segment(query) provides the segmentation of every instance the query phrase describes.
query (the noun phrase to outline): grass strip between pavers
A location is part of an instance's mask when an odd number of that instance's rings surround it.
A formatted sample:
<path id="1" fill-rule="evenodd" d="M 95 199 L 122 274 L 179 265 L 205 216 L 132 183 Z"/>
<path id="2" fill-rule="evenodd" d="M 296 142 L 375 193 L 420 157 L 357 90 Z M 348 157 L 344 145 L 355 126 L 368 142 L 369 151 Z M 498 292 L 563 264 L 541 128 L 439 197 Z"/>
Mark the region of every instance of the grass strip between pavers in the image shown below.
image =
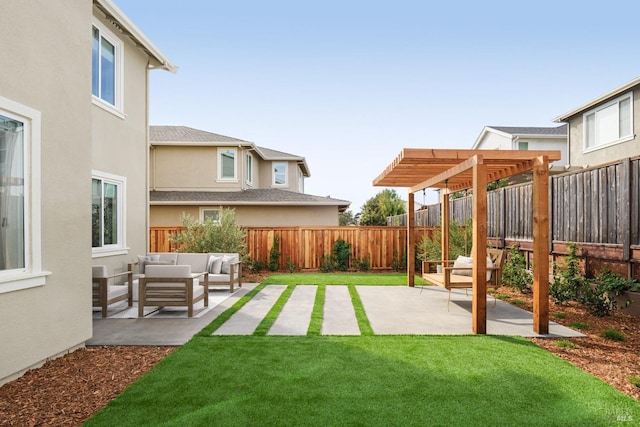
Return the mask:
<path id="1" fill-rule="evenodd" d="M 312 313 L 308 330 L 307 335 L 312 336 L 320 336 L 321 332 L 324 313 L 324 305 L 326 290 L 326 285 L 317 285 L 317 289 Z"/>
<path id="2" fill-rule="evenodd" d="M 234 314 L 238 311 L 249 301 L 267 285 L 265 283 L 261 283 L 237 301 L 233 306 L 226 310 L 217 317 L 208 325 L 195 335 L 195 337 L 209 337 L 224 323 Z"/>
<path id="3" fill-rule="evenodd" d="M 269 330 L 281 312 L 286 303 L 289 299 L 292 293 L 296 286 L 289 284 L 285 290 L 282 293 L 274 305 L 263 319 L 254 332 L 253 335 L 258 336 L 266 336 Z"/>
<path id="4" fill-rule="evenodd" d="M 355 285 L 351 284 L 347 286 L 350 294 L 351 300 L 355 313 L 359 329 L 361 335 L 366 336 L 374 335 L 374 334 L 362 302 L 358 293 Z"/>

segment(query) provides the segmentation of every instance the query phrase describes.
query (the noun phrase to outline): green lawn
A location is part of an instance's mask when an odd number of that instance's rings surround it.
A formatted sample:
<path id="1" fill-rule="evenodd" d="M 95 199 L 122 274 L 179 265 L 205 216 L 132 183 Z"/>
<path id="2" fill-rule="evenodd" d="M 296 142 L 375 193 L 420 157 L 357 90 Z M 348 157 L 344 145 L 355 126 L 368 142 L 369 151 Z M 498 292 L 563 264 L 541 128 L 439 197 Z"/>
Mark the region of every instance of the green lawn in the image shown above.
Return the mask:
<path id="1" fill-rule="evenodd" d="M 342 285 L 350 284 L 365 285 L 374 285 L 378 286 L 387 285 L 407 285 L 407 275 L 400 273 L 302 273 L 295 274 L 276 274 L 270 275 L 262 284 L 289 284 L 293 285 L 304 284 L 320 284 L 333 285 L 337 284 Z M 419 277 L 415 275 L 415 284 L 420 285 L 427 284 Z"/>
<path id="2" fill-rule="evenodd" d="M 636 425 L 640 419 L 640 403 L 522 338 L 479 336 L 373 336 L 359 301 L 355 287 L 346 276 L 321 274 L 316 302 L 314 313 L 316 323 L 321 322 L 322 294 L 326 285 L 333 283 L 348 284 L 364 336 L 336 337 L 314 334 L 314 318 L 306 337 L 263 336 L 280 309 L 276 307 L 252 337 L 209 336 L 222 322 L 217 319 L 189 342 L 170 355 L 89 421 L 86 425 L 156 425 L 179 426 L 202 425 L 247 426 L 331 426 L 335 425 L 390 426 L 459 425 L 488 426 L 621 425 Z M 296 275 L 273 275 L 268 282 L 289 285 L 278 304 L 282 305 L 296 284 L 308 283 Z M 234 312 L 259 290 L 255 289 L 228 311 Z M 381 279 L 388 283 L 396 278 Z"/>

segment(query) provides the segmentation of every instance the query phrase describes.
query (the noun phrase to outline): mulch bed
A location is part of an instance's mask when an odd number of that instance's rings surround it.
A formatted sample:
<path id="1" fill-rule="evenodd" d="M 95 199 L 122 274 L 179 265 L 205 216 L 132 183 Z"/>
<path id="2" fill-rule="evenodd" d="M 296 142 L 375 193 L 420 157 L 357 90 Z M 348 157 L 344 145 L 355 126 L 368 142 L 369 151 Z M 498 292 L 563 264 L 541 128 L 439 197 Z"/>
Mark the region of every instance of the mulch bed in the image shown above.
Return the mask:
<path id="1" fill-rule="evenodd" d="M 175 347 L 129 346 L 102 346 L 81 349 L 57 359 L 46 362 L 42 367 L 29 371 L 22 377 L 0 387 L 0 426 L 77 426 L 103 408 L 107 403 L 173 351 Z M 558 305 L 550 303 L 551 320 L 569 327 L 574 323 L 588 324 L 590 328 L 581 330 L 588 337 L 563 339 L 572 342 L 577 348 L 560 347 L 556 344 L 560 339 L 544 339 L 532 338 L 531 341 L 640 401 L 640 389 L 628 381 L 629 376 L 640 376 L 640 320 L 617 311 L 611 316 L 598 318 L 590 314 L 578 304 Z M 527 310 L 532 310 L 532 296 L 503 286 L 497 293 L 510 296 L 507 300 Z M 600 336 L 602 329 L 613 328 L 625 334 L 626 342 L 612 341 Z M 560 312 L 565 318 L 558 318 Z"/>

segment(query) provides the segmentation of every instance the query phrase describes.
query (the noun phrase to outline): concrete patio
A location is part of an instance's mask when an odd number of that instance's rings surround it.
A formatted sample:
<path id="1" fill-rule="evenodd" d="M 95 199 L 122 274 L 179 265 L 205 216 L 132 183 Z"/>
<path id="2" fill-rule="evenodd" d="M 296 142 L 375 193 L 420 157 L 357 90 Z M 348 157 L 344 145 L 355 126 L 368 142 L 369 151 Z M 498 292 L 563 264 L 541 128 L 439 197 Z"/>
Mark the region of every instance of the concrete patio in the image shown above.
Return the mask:
<path id="1" fill-rule="evenodd" d="M 472 333 L 471 305 L 471 295 L 462 290 L 453 290 L 449 305 L 447 290 L 433 286 L 417 287 L 387 286 L 356 286 L 374 334 L 378 335 L 399 334 L 430 335 L 466 335 Z M 243 287 L 199 318 L 155 319 L 94 319 L 93 329 L 94 336 L 86 345 L 179 345 L 183 344 L 258 284 L 243 284 Z M 487 334 L 532 337 L 579 337 L 583 334 L 550 321 L 549 335 L 538 335 L 533 332 L 533 318 L 531 313 L 510 304 L 498 300 L 495 306 L 493 297 L 487 297 Z M 256 295 L 217 330 L 213 335 L 251 335 L 286 287 L 282 285 L 269 285 Z M 312 285 L 301 285 L 296 288 L 267 335 L 306 335 L 317 287 Z M 322 335 L 360 335 L 347 286 L 327 286 Z"/>

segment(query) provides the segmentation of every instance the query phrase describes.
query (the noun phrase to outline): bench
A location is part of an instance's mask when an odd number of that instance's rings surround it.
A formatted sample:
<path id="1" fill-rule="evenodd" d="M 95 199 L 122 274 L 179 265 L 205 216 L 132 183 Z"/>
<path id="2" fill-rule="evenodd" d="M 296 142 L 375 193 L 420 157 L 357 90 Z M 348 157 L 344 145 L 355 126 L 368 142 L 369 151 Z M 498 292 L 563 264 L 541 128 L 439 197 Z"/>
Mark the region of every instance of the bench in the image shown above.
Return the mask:
<path id="1" fill-rule="evenodd" d="M 431 261 L 423 261 L 422 266 L 422 276 L 424 280 L 431 284 L 443 287 L 449 291 L 449 304 L 452 289 L 471 289 L 473 286 L 472 267 L 454 267 L 455 260 L 435 260 Z M 487 267 L 487 287 L 496 288 L 500 287 L 502 271 L 505 260 L 505 251 L 496 249 L 487 249 L 487 254 L 491 261 L 494 267 Z M 444 265 L 441 273 L 429 273 L 429 267 L 430 264 Z M 469 272 L 469 274 L 453 274 L 460 271 Z"/>
<path id="2" fill-rule="evenodd" d="M 188 253 L 168 252 L 166 253 L 150 253 L 145 256 L 139 256 L 137 262 L 128 264 L 128 271 L 137 271 L 133 278 L 135 283 L 141 278 L 145 277 L 146 267 L 156 265 L 186 265 L 190 266 L 192 275 L 200 275 L 203 273 L 209 273 L 203 277 L 210 289 L 215 286 L 221 286 L 228 287 L 230 292 L 234 292 L 235 286 L 242 287 L 241 277 L 242 273 L 241 268 L 241 261 L 238 253 Z M 138 302 L 138 287 L 134 282 L 134 290 L 133 300 Z"/>

